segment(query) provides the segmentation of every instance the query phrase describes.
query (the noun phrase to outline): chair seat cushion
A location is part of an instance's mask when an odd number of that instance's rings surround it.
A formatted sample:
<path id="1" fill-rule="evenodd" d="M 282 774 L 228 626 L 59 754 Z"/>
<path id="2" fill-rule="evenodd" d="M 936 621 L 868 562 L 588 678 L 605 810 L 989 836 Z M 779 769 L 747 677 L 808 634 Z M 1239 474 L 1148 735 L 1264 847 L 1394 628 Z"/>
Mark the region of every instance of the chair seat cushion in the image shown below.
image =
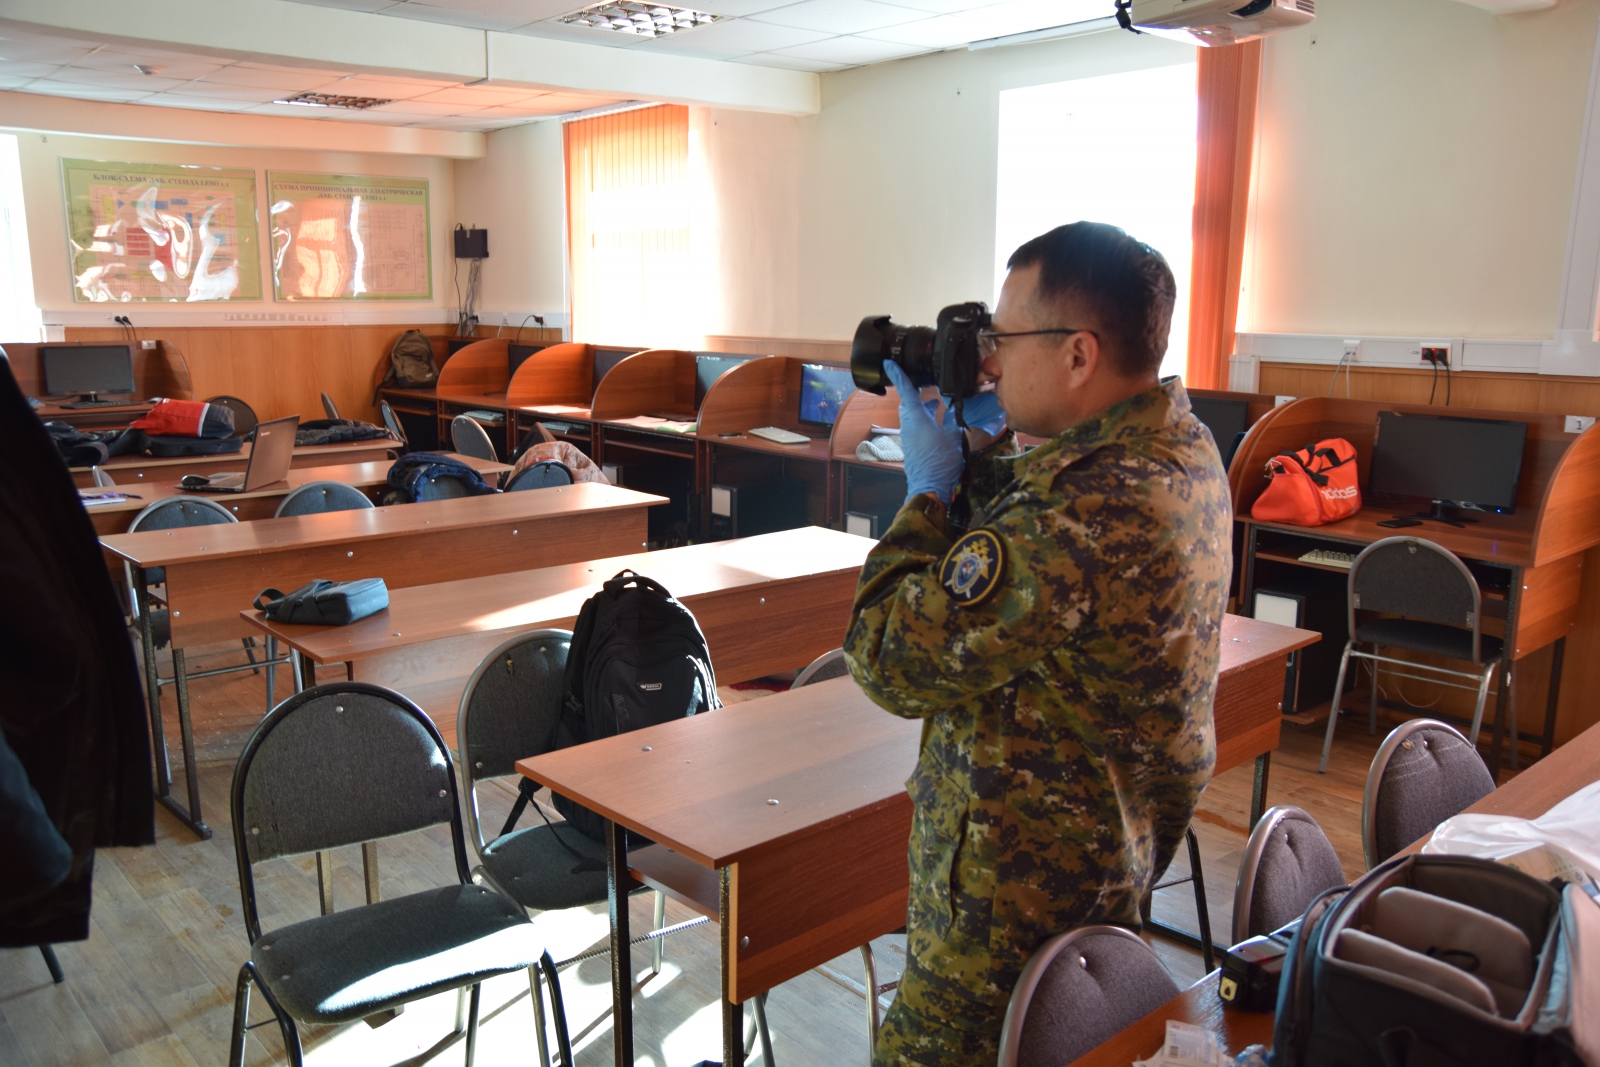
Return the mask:
<path id="1" fill-rule="evenodd" d="M 1481 635 L 1481 658 L 1472 656 L 1472 631 L 1437 623 L 1396 618 L 1380 618 L 1358 624 L 1354 635 L 1355 641 L 1436 654 L 1470 662 L 1492 662 L 1501 655 L 1502 639 L 1487 634 Z"/>
<path id="2" fill-rule="evenodd" d="M 482 860 L 484 867 L 499 885 L 525 907 L 540 911 L 558 910 L 594 904 L 608 900 L 604 846 L 569 826 L 561 826 L 559 841 L 554 828 L 539 824 L 496 839 L 485 851 Z M 564 842 L 597 869 L 574 872 L 580 861 L 564 846 Z"/>
<path id="3" fill-rule="evenodd" d="M 458 884 L 321 916 L 265 933 L 252 947 L 251 958 L 268 988 L 287 1012 L 303 1022 L 334 1023 L 356 1020 L 417 999 L 532 965 L 540 956 L 539 940 L 522 908 L 495 891 L 479 885 Z"/>

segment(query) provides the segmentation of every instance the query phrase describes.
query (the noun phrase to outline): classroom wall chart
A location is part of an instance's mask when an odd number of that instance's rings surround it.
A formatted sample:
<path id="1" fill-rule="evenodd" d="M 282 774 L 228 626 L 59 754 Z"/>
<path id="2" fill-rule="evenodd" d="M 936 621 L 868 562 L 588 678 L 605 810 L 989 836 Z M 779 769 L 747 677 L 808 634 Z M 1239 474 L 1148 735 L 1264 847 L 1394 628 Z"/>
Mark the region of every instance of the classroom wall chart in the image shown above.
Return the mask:
<path id="1" fill-rule="evenodd" d="M 431 298 L 431 246 L 428 181 L 417 179 L 275 172 L 267 172 L 274 288 L 278 300 L 419 300 Z"/>
<path id="2" fill-rule="evenodd" d="M 255 171 L 201 166 L 106 162 L 63 158 L 62 162 L 75 301 L 97 302 L 261 300 L 262 293 Z"/>

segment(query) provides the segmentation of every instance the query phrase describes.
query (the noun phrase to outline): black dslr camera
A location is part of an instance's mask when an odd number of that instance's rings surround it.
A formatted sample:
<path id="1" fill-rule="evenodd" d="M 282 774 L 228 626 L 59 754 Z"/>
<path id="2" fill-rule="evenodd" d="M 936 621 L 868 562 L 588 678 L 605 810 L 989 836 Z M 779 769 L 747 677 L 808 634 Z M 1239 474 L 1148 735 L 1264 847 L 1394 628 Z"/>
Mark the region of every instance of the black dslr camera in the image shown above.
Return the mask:
<path id="1" fill-rule="evenodd" d="M 883 365 L 887 359 L 897 363 L 917 386 L 936 386 L 940 393 L 952 399 L 958 423 L 963 426 L 962 400 L 979 393 L 978 373 L 981 361 L 977 334 L 990 326 L 991 316 L 983 301 L 946 306 L 938 315 L 936 327 L 895 325 L 888 315 L 864 317 L 851 343 L 851 371 L 856 387 L 882 396 L 888 380 Z"/>

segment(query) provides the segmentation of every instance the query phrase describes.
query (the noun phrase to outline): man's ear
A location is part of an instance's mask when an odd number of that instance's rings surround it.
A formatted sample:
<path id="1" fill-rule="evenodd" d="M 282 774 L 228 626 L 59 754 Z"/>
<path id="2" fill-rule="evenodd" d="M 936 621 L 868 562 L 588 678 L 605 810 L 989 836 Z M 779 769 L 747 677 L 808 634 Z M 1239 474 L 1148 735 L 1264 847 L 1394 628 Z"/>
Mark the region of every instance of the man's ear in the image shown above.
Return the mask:
<path id="1" fill-rule="evenodd" d="M 1102 354 L 1098 338 L 1092 333 L 1084 331 L 1069 336 L 1066 340 L 1066 368 L 1069 378 L 1069 384 L 1075 388 L 1080 387 L 1094 375 L 1102 358 Z"/>

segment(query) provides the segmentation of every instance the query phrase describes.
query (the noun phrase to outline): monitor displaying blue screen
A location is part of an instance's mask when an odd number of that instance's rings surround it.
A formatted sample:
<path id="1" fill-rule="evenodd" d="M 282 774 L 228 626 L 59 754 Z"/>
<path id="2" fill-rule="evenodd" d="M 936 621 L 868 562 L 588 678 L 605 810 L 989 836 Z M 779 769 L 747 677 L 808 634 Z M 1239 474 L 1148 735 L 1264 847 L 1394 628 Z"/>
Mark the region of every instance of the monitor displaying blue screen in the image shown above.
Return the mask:
<path id="1" fill-rule="evenodd" d="M 802 423 L 831 426 L 835 421 L 842 406 L 855 389 L 851 371 L 847 368 L 805 364 L 802 368 L 799 419 Z"/>

